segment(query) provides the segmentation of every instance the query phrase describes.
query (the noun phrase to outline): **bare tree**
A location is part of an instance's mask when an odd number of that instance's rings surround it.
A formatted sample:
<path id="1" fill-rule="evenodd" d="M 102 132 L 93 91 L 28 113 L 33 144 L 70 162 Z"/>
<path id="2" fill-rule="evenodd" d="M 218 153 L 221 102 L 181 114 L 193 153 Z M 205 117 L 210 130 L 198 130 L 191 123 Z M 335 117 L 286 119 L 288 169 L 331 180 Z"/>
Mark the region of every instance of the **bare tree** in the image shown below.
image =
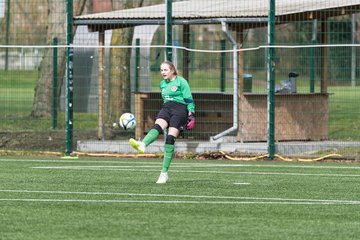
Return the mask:
<path id="1" fill-rule="evenodd" d="M 110 72 L 109 91 L 109 113 L 108 117 L 109 121 L 113 121 L 114 119 L 118 119 L 122 112 L 126 112 L 130 110 L 130 96 L 131 92 L 130 85 L 130 62 L 131 48 L 121 49 L 115 48 L 111 49 L 110 58 L 110 64 L 111 68 Z M 119 29 L 113 30 L 111 42 L 112 47 L 113 46 L 125 45 L 129 46 L 132 44 L 133 34 L 133 27 L 126 27 Z M 143 4 L 143 0 L 126 0 L 124 4 L 121 4 L 122 0 L 113 0 L 112 3 L 113 10 L 141 7 Z"/>
<path id="2" fill-rule="evenodd" d="M 52 83 L 53 65 L 52 61 L 53 51 L 52 47 L 45 49 L 43 57 L 39 67 L 39 78 L 35 89 L 33 107 L 31 114 L 32 117 L 45 117 L 50 116 L 52 104 Z M 59 44 L 66 44 L 66 5 L 66 0 L 48 0 L 48 8 L 47 45 L 51 45 L 54 38 L 58 38 Z M 58 59 L 57 59 L 59 68 L 57 69 L 58 75 L 57 98 L 59 104 L 61 85 L 62 87 L 65 72 L 66 52 L 66 48 L 59 48 L 58 51 Z M 76 5 L 75 14 L 80 16 L 83 11 L 87 0 L 75 0 L 75 7 Z M 75 27 L 72 32 L 75 33 Z"/>

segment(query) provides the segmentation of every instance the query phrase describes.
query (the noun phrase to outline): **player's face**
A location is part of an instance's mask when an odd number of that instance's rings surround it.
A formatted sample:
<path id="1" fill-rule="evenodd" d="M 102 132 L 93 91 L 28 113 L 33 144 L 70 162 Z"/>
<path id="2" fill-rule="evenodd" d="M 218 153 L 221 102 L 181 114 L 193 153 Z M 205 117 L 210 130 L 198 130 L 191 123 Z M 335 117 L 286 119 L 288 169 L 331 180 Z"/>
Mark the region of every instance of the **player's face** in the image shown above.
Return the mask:
<path id="1" fill-rule="evenodd" d="M 175 71 L 171 70 L 169 65 L 165 63 L 166 64 L 161 64 L 160 70 L 161 76 L 162 74 L 163 79 L 171 80 L 175 77 L 174 72 Z"/>

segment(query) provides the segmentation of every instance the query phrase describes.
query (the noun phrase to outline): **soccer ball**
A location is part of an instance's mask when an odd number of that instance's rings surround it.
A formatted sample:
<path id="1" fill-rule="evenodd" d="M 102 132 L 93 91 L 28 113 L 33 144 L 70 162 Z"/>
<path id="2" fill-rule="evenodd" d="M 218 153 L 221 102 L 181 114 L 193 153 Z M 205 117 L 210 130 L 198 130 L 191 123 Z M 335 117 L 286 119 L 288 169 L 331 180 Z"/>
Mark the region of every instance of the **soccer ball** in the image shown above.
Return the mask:
<path id="1" fill-rule="evenodd" d="M 135 116 L 131 113 L 125 113 L 121 115 L 119 119 L 119 124 L 124 130 L 128 130 L 133 129 L 136 127 L 136 121 Z"/>

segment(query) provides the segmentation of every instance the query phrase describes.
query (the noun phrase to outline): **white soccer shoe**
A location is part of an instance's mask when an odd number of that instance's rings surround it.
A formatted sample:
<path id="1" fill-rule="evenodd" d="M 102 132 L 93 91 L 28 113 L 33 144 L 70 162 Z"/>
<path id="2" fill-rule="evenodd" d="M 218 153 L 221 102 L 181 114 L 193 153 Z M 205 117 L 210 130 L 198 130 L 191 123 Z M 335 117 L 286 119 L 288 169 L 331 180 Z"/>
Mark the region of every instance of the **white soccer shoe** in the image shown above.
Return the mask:
<path id="1" fill-rule="evenodd" d="M 168 180 L 169 179 L 168 174 L 167 172 L 161 172 L 161 173 L 156 183 L 159 184 L 165 184 Z"/>
<path id="2" fill-rule="evenodd" d="M 142 154 L 145 152 L 145 148 L 146 148 L 144 143 L 140 141 L 136 141 L 135 139 L 131 138 L 129 140 L 130 145 L 139 153 Z"/>

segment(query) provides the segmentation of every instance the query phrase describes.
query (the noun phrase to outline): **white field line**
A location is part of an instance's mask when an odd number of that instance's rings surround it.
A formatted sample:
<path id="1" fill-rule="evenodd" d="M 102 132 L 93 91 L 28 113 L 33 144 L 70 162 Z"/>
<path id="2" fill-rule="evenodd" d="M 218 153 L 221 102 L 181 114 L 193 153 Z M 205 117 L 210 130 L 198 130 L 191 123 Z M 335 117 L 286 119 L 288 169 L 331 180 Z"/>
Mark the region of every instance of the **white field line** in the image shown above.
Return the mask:
<path id="1" fill-rule="evenodd" d="M 115 196 L 138 197 L 152 197 L 159 198 L 169 197 L 174 198 L 203 199 L 207 200 L 196 201 L 172 200 L 123 200 L 115 199 L 111 200 L 77 199 L 50 199 L 14 198 L 6 198 L 0 199 L 0 201 L 36 201 L 43 202 L 47 201 L 72 202 L 122 202 L 161 203 L 201 203 L 224 204 L 241 204 L 248 203 L 279 204 L 352 204 L 359 205 L 360 201 L 346 200 L 333 200 L 311 199 L 302 199 L 280 198 L 267 198 L 253 197 L 231 196 L 221 196 L 199 195 L 189 195 L 167 194 L 144 194 L 132 193 L 110 192 L 84 192 L 62 191 L 27 190 L 0 189 L 0 192 L 9 193 L 22 193 L 29 194 L 33 193 L 50 194 L 83 195 L 108 195 Z M 208 199 L 229 200 L 238 200 L 236 201 L 208 201 Z M 241 200 L 248 200 L 246 201 L 239 201 Z M 248 201 L 252 199 L 252 202 Z"/>
<path id="2" fill-rule="evenodd" d="M 272 168 L 296 168 L 319 169 L 360 169 L 360 166 L 320 166 L 300 164 L 293 164 L 289 165 L 285 164 L 270 164 L 266 163 L 262 164 L 235 164 L 229 163 L 225 164 L 219 163 L 186 163 L 172 162 L 171 166 L 194 167 L 249 167 Z M 71 160 L 51 159 L 53 160 L 45 159 L 1 159 L 0 157 L 0 162 L 42 162 L 47 163 L 45 162 L 52 163 L 79 163 L 77 164 L 86 163 L 93 163 L 95 164 L 100 163 L 104 164 L 105 163 L 128 164 L 140 165 L 144 164 L 153 165 L 157 165 L 161 164 L 162 160 L 160 159 L 157 161 L 146 160 L 146 161 L 142 160 L 134 159 L 127 161 L 117 161 L 109 160 L 111 161 L 103 160 L 83 160 L 79 159 L 75 160 Z"/>
<path id="3" fill-rule="evenodd" d="M 338 174 L 306 173 L 302 173 L 280 172 L 255 172 L 233 171 L 220 171 L 198 170 L 176 170 L 172 169 L 171 172 L 192 173 L 203 173 L 226 174 L 235 174 L 258 175 L 278 175 L 301 176 L 313 176 L 336 177 L 360 177 L 360 174 Z M 54 167 L 50 166 L 40 166 L 38 167 L 31 167 L 34 169 L 49 169 L 72 170 L 81 170 L 104 171 L 125 171 L 148 172 L 158 172 L 158 169 L 154 170 L 140 169 L 143 167 L 133 168 L 129 168 L 135 166 L 86 166 L 58 166 Z M 146 166 L 146 168 L 157 168 L 159 167 L 153 166 Z"/>
<path id="4" fill-rule="evenodd" d="M 360 203 L 346 203 L 318 202 L 251 202 L 247 201 L 227 202 L 205 201 L 183 201 L 161 200 L 98 200 L 76 199 L 0 199 L 0 201 L 15 202 L 13 201 L 22 202 L 68 202 L 75 203 L 73 202 L 90 203 L 147 203 L 176 204 L 202 204 L 202 205 L 206 204 L 229 205 L 254 204 L 271 205 L 269 204 L 276 205 L 359 205 Z"/>
<path id="5" fill-rule="evenodd" d="M 250 185 L 250 183 L 244 182 L 236 182 L 232 184 L 236 185 Z"/>
<path id="6" fill-rule="evenodd" d="M 156 164 L 158 165 L 146 166 L 132 166 L 134 165 L 126 166 L 121 165 L 117 166 L 45 166 L 33 167 L 31 168 L 38 169 L 57 169 L 76 170 L 103 170 L 101 169 L 108 170 L 110 167 L 110 170 L 115 170 L 118 168 L 123 169 L 132 168 L 136 167 L 137 169 L 146 168 L 159 168 L 160 166 L 160 164 Z M 112 168 L 114 169 L 111 169 Z"/>
<path id="7" fill-rule="evenodd" d="M 113 161 L 99 160 L 101 161 L 95 160 L 84 160 L 78 159 L 74 160 L 70 160 L 50 159 L 0 159 L 0 162 L 35 162 L 42 163 L 40 162 L 49 163 L 79 163 L 77 164 L 86 163 L 109 163 L 128 164 L 131 162 L 131 164 L 155 164 L 157 165 L 162 162 L 159 160 L 158 162 L 144 161 L 140 161 L 136 159 L 129 161 Z"/>

